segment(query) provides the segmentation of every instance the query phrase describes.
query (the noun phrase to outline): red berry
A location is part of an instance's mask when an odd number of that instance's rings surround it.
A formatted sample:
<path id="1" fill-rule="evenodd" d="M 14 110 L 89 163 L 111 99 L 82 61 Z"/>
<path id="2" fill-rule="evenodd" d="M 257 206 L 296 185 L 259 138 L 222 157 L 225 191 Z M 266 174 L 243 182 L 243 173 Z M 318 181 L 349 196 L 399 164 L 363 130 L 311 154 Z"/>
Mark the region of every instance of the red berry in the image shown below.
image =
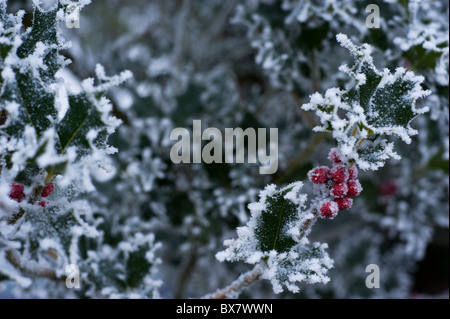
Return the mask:
<path id="1" fill-rule="evenodd" d="M 335 202 L 338 206 L 338 209 L 341 210 L 349 209 L 352 205 L 354 200 L 348 197 L 343 197 L 341 198 L 337 198 L 336 197 Z"/>
<path id="2" fill-rule="evenodd" d="M 334 181 L 338 183 L 343 183 L 347 181 L 349 177 L 349 175 L 348 171 L 346 167 L 342 165 L 341 165 L 334 167 L 331 171 L 331 176 Z"/>
<path id="3" fill-rule="evenodd" d="M 327 201 L 323 202 L 320 209 L 320 216 L 326 219 L 332 219 L 337 215 L 339 208 L 337 203 L 335 202 L 334 202 Z"/>
<path id="4" fill-rule="evenodd" d="M 329 174 L 329 170 L 330 171 L 328 167 L 322 166 L 323 167 L 318 167 L 313 169 L 308 172 L 308 176 L 311 181 L 312 182 L 316 184 L 322 184 L 326 182 L 328 178 Z"/>
<path id="5" fill-rule="evenodd" d="M 358 175 L 358 171 L 356 167 L 357 166 L 353 166 L 348 169 L 349 175 L 349 179 L 356 179 Z"/>
<path id="6" fill-rule="evenodd" d="M 39 201 L 38 203 L 41 207 L 45 208 L 49 203 L 49 201 L 45 200 L 41 200 L 43 201 Z"/>
<path id="7" fill-rule="evenodd" d="M 41 197 L 47 197 L 53 192 L 54 188 L 54 187 L 53 183 L 49 183 L 49 184 L 45 186 L 46 187 L 42 190 L 41 195 Z"/>
<path id="8" fill-rule="evenodd" d="M 26 196 L 24 192 L 24 185 L 15 183 L 13 182 L 11 185 L 11 187 L 9 197 L 12 199 L 18 201 L 16 202 L 21 202 Z"/>
<path id="9" fill-rule="evenodd" d="M 379 190 L 382 195 L 387 196 L 392 196 L 396 194 L 398 190 L 398 187 L 395 181 L 389 181 L 379 185 Z"/>
<path id="10" fill-rule="evenodd" d="M 352 197 L 357 196 L 361 193 L 362 189 L 362 187 L 358 180 L 351 180 L 347 182 L 348 190 L 347 195 Z"/>
<path id="11" fill-rule="evenodd" d="M 335 197 L 341 197 L 347 194 L 348 190 L 348 188 L 347 183 L 338 183 L 334 185 L 331 191 L 331 194 Z"/>
<path id="12" fill-rule="evenodd" d="M 341 159 L 340 158 L 337 154 L 337 150 L 336 148 L 332 148 L 329 153 L 328 158 L 330 161 L 337 164 L 337 163 L 341 163 Z"/>

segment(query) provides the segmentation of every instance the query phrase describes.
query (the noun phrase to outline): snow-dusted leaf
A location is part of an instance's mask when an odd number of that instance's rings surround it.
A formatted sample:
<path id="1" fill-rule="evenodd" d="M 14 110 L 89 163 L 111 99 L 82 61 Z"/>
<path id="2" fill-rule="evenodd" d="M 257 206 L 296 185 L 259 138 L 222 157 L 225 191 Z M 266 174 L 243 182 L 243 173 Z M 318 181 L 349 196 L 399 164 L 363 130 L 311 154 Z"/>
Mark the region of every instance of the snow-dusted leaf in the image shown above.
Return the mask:
<path id="1" fill-rule="evenodd" d="M 69 96 L 69 108 L 65 116 L 57 126 L 57 130 L 61 145 L 61 151 L 64 152 L 70 145 L 75 145 L 79 154 L 85 154 L 92 148 L 86 135 L 92 130 L 99 131 L 106 125 L 102 122 L 101 113 L 97 111 L 85 93 L 77 95 Z"/>
<path id="2" fill-rule="evenodd" d="M 10 55 L 6 67 L 11 75 L 7 76 L 3 75 L 5 83 L 0 94 L 1 102 L 15 103 L 19 106 L 17 110 L 19 114 L 13 118 L 6 132 L 13 136 L 20 136 L 23 132 L 25 126 L 30 125 L 35 128 L 38 139 L 44 131 L 50 127 L 57 114 L 54 104 L 54 93 L 47 87 L 55 82 L 54 73 L 63 66 L 64 58 L 57 53 L 62 46 L 57 36 L 57 13 L 59 5 L 47 11 L 43 11 L 36 5 L 34 12 L 33 25 L 24 33 L 20 35 L 17 29 L 7 35 L 9 46 L 18 45 L 13 36 L 20 36 L 22 42 L 16 49 L 16 54 L 5 51 L 4 58 Z"/>
<path id="3" fill-rule="evenodd" d="M 22 59 L 38 53 L 41 55 L 43 67 L 40 70 L 41 79 L 46 82 L 53 82 L 55 74 L 62 65 L 65 59 L 58 53 L 61 47 L 60 39 L 58 39 L 57 28 L 58 21 L 57 17 L 58 11 L 63 8 L 58 0 L 58 4 L 54 6 L 47 11 L 41 10 L 38 5 L 35 7 L 32 28 L 22 36 L 22 43 L 17 50 L 17 56 Z"/>
<path id="4" fill-rule="evenodd" d="M 117 298 L 124 297 L 128 290 L 132 289 L 138 298 L 151 297 L 155 293 L 157 288 L 161 285 L 161 281 L 152 279 L 157 268 L 155 267 L 161 262 L 155 253 L 161 244 L 155 243 L 153 234 L 145 235 L 141 233 L 136 233 L 133 237 L 119 243 L 117 248 L 113 250 L 112 247 L 104 246 L 101 250 L 93 251 L 95 250 L 88 251 L 88 257 L 81 267 L 86 270 L 89 275 L 85 278 L 89 283 L 94 285 L 101 294 L 113 298 Z"/>
<path id="5" fill-rule="evenodd" d="M 288 250 L 297 243 L 287 231 L 298 218 L 298 215 L 300 203 L 293 202 L 285 197 L 286 194 L 292 190 L 292 188 L 288 188 L 281 191 L 275 192 L 272 196 L 267 196 L 265 200 L 266 206 L 258 219 L 255 229 L 255 236 L 257 240 L 259 249 L 264 252 L 275 250 L 278 252 L 283 252 Z"/>
<path id="6" fill-rule="evenodd" d="M 271 281 L 275 293 L 280 293 L 284 291 L 283 286 L 295 293 L 301 291 L 295 283 L 305 282 L 309 284 L 322 283 L 326 284 L 330 280 L 326 273 L 333 267 L 333 260 L 330 258 L 325 250 L 329 246 L 326 244 L 314 243 L 307 246 L 301 245 L 297 245 L 285 253 L 279 254 L 270 254 L 267 263 L 267 270 L 265 268 L 261 277 Z"/>
<path id="7" fill-rule="evenodd" d="M 422 89 L 421 85 L 424 80 L 423 76 L 419 76 L 399 66 L 393 74 L 388 68 L 380 72 L 373 63 L 371 47 L 366 44 L 358 46 L 351 42 L 345 34 L 338 34 L 337 39 L 344 48 L 348 49 L 355 59 L 355 65 L 350 68 L 345 64 L 339 68 L 353 79 L 349 88 L 345 90 L 334 88 L 328 89 L 324 96 L 318 93 L 312 95 L 309 103 L 302 106 L 303 110 L 314 110 L 319 117 L 321 125 L 314 128 L 315 131 L 331 132 L 338 143 L 338 155 L 347 162 L 356 162 L 361 169 L 376 169 L 384 165 L 385 160 L 392 157 L 399 158 L 393 148 L 393 144 L 386 141 L 382 135 L 394 135 L 401 138 L 405 143 L 411 143 L 411 137 L 419 133 L 409 125 L 415 117 L 428 111 L 428 107 L 417 108 L 416 103 L 418 99 L 428 96 L 431 92 Z"/>
<path id="8" fill-rule="evenodd" d="M 32 28 L 23 35 L 22 40 L 23 41 L 17 52 L 18 57 L 23 59 L 32 54 L 35 49 L 38 42 L 42 42 L 44 45 L 48 46 L 57 45 L 58 43 L 56 25 L 57 25 L 57 21 L 56 17 L 59 6 L 55 6 L 47 11 L 42 11 L 39 7 L 35 7 L 33 20 L 33 24 Z"/>
<path id="9" fill-rule="evenodd" d="M 315 215 L 309 210 L 305 210 L 306 195 L 298 193 L 304 184 L 297 182 L 279 190 L 273 185 L 268 185 L 260 194 L 260 201 L 249 205 L 251 217 L 246 225 L 237 229 L 238 238 L 224 241 L 224 245 L 228 247 L 223 251 L 216 254 L 216 258 L 221 261 L 244 261 L 250 264 L 263 263 L 261 278 L 270 280 L 276 293 L 283 292 L 283 285 L 292 292 L 296 292 L 300 290 L 294 283 L 301 282 L 313 283 L 320 282 L 325 283 L 329 280 L 326 274 L 328 269 L 334 264 L 325 251 L 326 246 L 319 243 L 310 244 L 306 236 L 308 232 L 306 225 L 314 221 Z"/>
<path id="10" fill-rule="evenodd" d="M 58 24 L 62 18 L 63 5 L 59 2 L 46 12 L 35 4 L 33 24 L 24 33 L 12 23 L 21 24 L 20 15 L 16 17 L 4 13 L 5 5 L 1 7 L 3 23 L 2 43 L 10 46 L 4 48 L 4 59 L 0 96 L 2 115 L 1 129 L 9 138 L 12 145 L 7 148 L 10 155 L 6 157 L 7 165 L 18 171 L 17 181 L 30 186 L 40 169 L 45 169 L 50 177 L 64 173 L 69 163 L 73 162 L 100 149 L 109 154 L 115 150 L 107 145 L 108 137 L 121 122 L 109 114 L 113 108 L 103 94 L 112 86 L 119 85 L 131 76 L 131 72 L 124 72 L 119 76 L 108 77 L 101 66 L 97 64 L 96 71 L 99 84 L 95 87 L 93 78 L 83 81 L 81 92 L 77 94 L 59 95 L 60 89 L 66 83 L 55 77 L 56 73 L 64 68 L 67 62 L 59 52 L 67 47 L 59 33 Z M 60 111 L 66 104 L 68 110 Z M 7 31 L 4 26 L 11 26 Z M 20 147 L 20 151 L 14 150 Z"/>
<path id="11" fill-rule="evenodd" d="M 408 72 L 403 68 L 397 68 L 396 72 L 392 75 L 389 69 L 384 69 L 382 72 L 378 71 L 373 62 L 371 55 L 371 51 L 367 45 L 359 46 L 354 45 L 346 36 L 341 34 L 337 37 L 341 45 L 348 49 L 354 57 L 356 61 L 355 66 L 350 69 L 342 67 L 345 72 L 354 79 L 353 85 L 349 90 L 342 94 L 344 101 L 353 109 L 360 107 L 362 108 L 366 119 L 361 123 L 369 134 L 393 134 L 398 136 L 408 143 L 410 140 L 409 136 L 417 133 L 410 127 L 410 122 L 417 116 L 426 112 L 428 108 L 416 109 L 416 100 L 427 95 L 427 91 L 423 91 L 420 85 L 424 79 L 420 76 L 415 76 L 413 72 Z"/>
<path id="12" fill-rule="evenodd" d="M 7 82 L 0 93 L 0 99 L 9 103 L 17 103 L 19 106 L 18 111 L 18 115 L 11 120 L 9 126 L 4 130 L 10 135 L 16 137 L 20 137 L 23 133 L 27 125 L 32 126 L 35 130 L 38 138 L 52 125 L 52 121 L 56 118 L 57 112 L 54 106 L 54 96 L 50 93 L 42 82 L 35 78 L 29 70 L 24 73 L 17 69 L 15 73 L 17 82 Z"/>

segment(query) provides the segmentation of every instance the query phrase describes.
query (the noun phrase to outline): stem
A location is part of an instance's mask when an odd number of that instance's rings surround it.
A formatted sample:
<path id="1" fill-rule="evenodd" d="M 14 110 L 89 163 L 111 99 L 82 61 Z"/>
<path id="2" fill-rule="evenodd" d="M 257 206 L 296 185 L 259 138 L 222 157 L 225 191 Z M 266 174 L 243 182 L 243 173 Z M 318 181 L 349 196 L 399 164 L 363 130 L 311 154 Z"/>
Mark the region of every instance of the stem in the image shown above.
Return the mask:
<path id="1" fill-rule="evenodd" d="M 314 134 L 311 139 L 308 143 L 303 149 L 301 153 L 297 155 L 294 159 L 290 161 L 286 170 L 279 175 L 277 175 L 273 178 L 272 182 L 277 184 L 283 182 L 287 178 L 291 178 L 296 169 L 302 166 L 321 144 L 325 140 L 328 138 L 329 134 L 327 133 L 322 133 L 320 134 Z"/>
<path id="2" fill-rule="evenodd" d="M 311 116 L 310 113 L 304 110 L 300 107 L 300 110 L 308 125 L 311 129 L 316 126 L 316 124 L 314 120 Z M 301 106 L 303 103 L 301 99 L 296 93 L 292 91 L 291 94 L 295 102 L 298 106 Z"/>
<path id="3" fill-rule="evenodd" d="M 195 267 L 197 256 L 197 247 L 194 243 L 194 245 L 191 249 L 190 253 L 184 261 L 181 269 L 182 269 L 178 280 L 177 281 L 177 285 L 175 289 L 174 296 L 175 300 L 176 299 L 182 298 L 183 292 L 187 282 L 192 272 Z"/>
<path id="4" fill-rule="evenodd" d="M 312 79 L 313 91 L 315 92 L 319 91 L 320 85 L 319 80 L 318 67 L 317 63 L 315 49 L 311 50 L 311 59 L 312 75 Z"/>
<path id="5" fill-rule="evenodd" d="M 364 141 L 365 139 L 366 138 L 362 138 L 359 142 L 357 146 L 356 145 L 356 149 L 360 149 L 359 148 Z"/>
<path id="6" fill-rule="evenodd" d="M 315 207 L 312 211 L 312 213 L 314 216 L 313 218 L 306 221 L 303 225 L 300 230 L 299 239 L 302 239 L 309 231 L 316 221 L 317 220 L 318 212 L 316 208 Z"/>
<path id="7" fill-rule="evenodd" d="M 55 271 L 51 269 L 42 267 L 36 267 L 31 266 L 27 263 L 23 263 L 21 259 L 20 253 L 15 250 L 7 250 L 6 253 L 6 258 L 12 265 L 23 273 L 29 275 L 48 278 L 54 280 L 65 280 L 65 277 L 58 277 Z"/>
<path id="8" fill-rule="evenodd" d="M 204 299 L 225 299 L 249 286 L 258 280 L 262 274 L 261 266 L 258 263 L 252 270 L 245 273 L 241 275 L 232 283 L 228 286 L 215 292 L 216 293 L 209 294 L 201 298 Z"/>

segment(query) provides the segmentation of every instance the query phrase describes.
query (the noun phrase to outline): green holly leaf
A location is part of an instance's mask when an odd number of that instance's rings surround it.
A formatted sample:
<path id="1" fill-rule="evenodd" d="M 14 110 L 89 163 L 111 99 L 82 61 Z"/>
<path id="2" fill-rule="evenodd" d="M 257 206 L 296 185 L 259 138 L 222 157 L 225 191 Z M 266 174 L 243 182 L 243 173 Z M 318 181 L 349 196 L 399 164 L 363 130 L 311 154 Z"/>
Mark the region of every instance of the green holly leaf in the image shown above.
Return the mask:
<path id="1" fill-rule="evenodd" d="M 345 36 L 341 34 L 337 37 L 342 46 L 348 49 L 355 59 L 355 65 L 351 68 L 344 67 L 341 69 L 354 79 L 353 85 L 341 95 L 344 101 L 352 111 L 359 106 L 363 109 L 365 117 L 360 123 L 369 129 L 374 133 L 397 135 L 409 144 L 410 138 L 408 137 L 417 133 L 410 126 L 411 121 L 417 116 L 427 111 L 427 108 L 420 109 L 416 108 L 416 102 L 418 98 L 427 96 L 431 92 L 422 90 L 421 85 L 424 78 L 402 68 L 397 68 L 396 72 L 392 74 L 390 70 L 386 69 L 379 71 L 374 64 L 371 55 L 371 48 L 367 45 L 358 46 L 354 44 Z"/>
<path id="2" fill-rule="evenodd" d="M 15 103 L 19 105 L 18 114 L 13 120 L 5 131 L 10 135 L 14 137 L 21 137 L 26 126 L 30 125 L 35 129 L 38 141 L 44 131 L 51 127 L 52 123 L 57 117 L 57 112 L 54 105 L 55 94 L 49 89 L 49 85 L 55 82 L 54 77 L 55 73 L 62 67 L 63 58 L 57 53 L 61 46 L 60 42 L 57 36 L 57 15 L 60 5 L 59 5 L 47 11 L 42 11 L 39 7 L 35 7 L 32 27 L 24 33 L 20 35 L 22 42 L 16 51 L 18 59 L 26 60 L 35 54 L 38 44 L 43 45 L 45 50 L 39 54 L 43 61 L 43 67 L 35 69 L 31 66 L 26 68 L 18 67 L 13 67 L 13 71 L 16 81 L 7 81 L 2 88 L 0 95 L 0 100 L 9 103 Z M 10 52 L 9 45 L 2 47 L 2 57 L 5 58 Z M 3 21 L 7 17 L 4 12 L 6 6 L 2 5 L 0 17 Z M 15 36 L 12 31 L 9 35 L 11 39 Z"/>
<path id="3" fill-rule="evenodd" d="M 128 256 L 124 256 L 126 260 L 126 281 L 129 287 L 133 289 L 139 286 L 144 278 L 149 272 L 152 266 L 152 264 L 146 256 L 147 253 L 150 249 L 149 243 L 145 243 L 145 244 L 138 246 L 135 251 L 128 252 Z M 122 251 L 119 255 L 120 259 L 120 255 L 125 254 Z"/>
<path id="4" fill-rule="evenodd" d="M 90 79 L 83 83 L 83 91 L 75 95 L 69 95 L 67 101 L 59 101 L 55 87 L 62 84 L 56 81 L 55 74 L 65 66 L 64 57 L 59 53 L 65 46 L 58 32 L 59 12 L 63 5 L 59 3 L 46 11 L 35 5 L 32 26 L 23 33 L 15 25 L 20 24 L 20 15 L 14 16 L 6 13 L 6 7 L 4 3 L 0 6 L 0 16 L 5 32 L 0 50 L 1 57 L 5 58 L 13 54 L 7 65 L 1 66 L 8 72 L 2 72 L 2 85 L 0 91 L 1 131 L 19 142 L 27 132 L 27 141 L 31 147 L 37 147 L 34 153 L 28 151 L 26 165 L 18 175 L 19 180 L 29 185 L 35 176 L 45 169 L 49 176 L 63 174 L 72 158 L 66 156 L 68 147 L 75 147 L 77 155 L 75 161 L 92 152 L 93 148 L 107 149 L 108 137 L 121 122 L 108 115 L 111 109 L 109 102 L 103 95 L 111 87 L 126 80 L 132 73 L 126 72 L 119 76 L 107 77 L 101 65 L 96 68 L 98 86 L 94 86 L 94 81 Z M 67 105 L 68 107 L 63 118 L 59 119 L 57 105 Z M 12 153 L 5 157 L 9 166 Z M 13 41 L 17 36 L 21 38 L 22 42 Z M 12 45 L 17 45 L 16 50 L 8 47 Z M 51 158 L 43 153 L 54 154 Z M 42 170 L 37 172 L 36 167 Z"/>
<path id="5" fill-rule="evenodd" d="M 260 192 L 260 201 L 250 204 L 251 217 L 245 226 L 237 228 L 238 238 L 224 241 L 224 245 L 229 247 L 215 255 L 219 261 L 244 261 L 251 264 L 264 263 L 261 278 L 265 278 L 270 280 L 275 293 L 281 293 L 284 287 L 293 292 L 299 292 L 298 282 L 314 283 L 325 283 L 329 281 L 327 274 L 328 270 L 333 267 L 333 262 L 326 253 L 327 245 L 315 242 L 311 244 L 307 238 L 311 225 L 317 216 L 311 209 L 305 210 L 307 195 L 298 193 L 303 186 L 300 181 L 289 185 L 284 188 L 277 190 L 275 185 L 267 185 L 265 189 Z"/>
<path id="6" fill-rule="evenodd" d="M 258 247 L 261 251 L 266 252 L 273 250 L 280 252 L 288 251 L 293 246 L 297 244 L 287 232 L 298 217 L 298 212 L 300 208 L 300 204 L 297 204 L 285 198 L 285 195 L 293 189 L 291 187 L 278 192 L 266 198 L 266 208 L 262 211 L 257 223 L 255 230 L 255 236 L 258 242 Z"/>
<path id="7" fill-rule="evenodd" d="M 382 73 L 378 71 L 371 61 L 364 60 L 360 61 L 357 58 L 357 65 L 349 73 L 354 79 L 365 79 L 364 85 L 358 83 L 342 94 L 344 101 L 352 108 L 359 106 L 363 109 L 366 118 L 362 124 L 368 132 L 387 133 L 391 133 L 400 137 L 406 141 L 410 141 L 408 137 L 411 133 L 410 123 L 415 117 L 424 112 L 415 108 L 415 103 L 417 99 L 415 92 L 423 92 L 417 85 L 421 78 L 414 75 L 400 67 L 395 74 L 391 74 L 387 69 Z"/>
<path id="8" fill-rule="evenodd" d="M 61 152 L 64 153 L 70 145 L 76 146 L 79 155 L 85 155 L 91 150 L 91 146 L 87 138 L 87 135 L 91 129 L 97 131 L 101 130 L 105 126 L 101 118 L 101 113 L 97 111 L 94 104 L 90 100 L 86 93 L 79 93 L 81 94 L 69 96 L 69 108 L 65 116 L 57 125 L 57 130 L 61 146 Z"/>
<path id="9" fill-rule="evenodd" d="M 359 46 L 351 42 L 346 35 L 340 34 L 336 37 L 343 47 L 349 50 L 355 60 L 355 64 L 351 68 L 346 65 L 341 66 L 340 70 L 346 73 L 352 80 L 348 89 L 330 88 L 323 96 L 318 93 L 312 94 L 310 103 L 301 106 L 306 110 L 314 110 L 320 118 L 321 125 L 314 128 L 315 131 L 331 132 L 337 141 L 340 157 L 349 162 L 356 163 L 361 169 L 376 169 L 384 165 L 385 160 L 389 158 L 400 158 L 393 149 L 393 145 L 381 137 L 385 135 L 393 135 L 401 138 L 404 142 L 409 144 L 412 136 L 419 133 L 411 127 L 411 122 L 419 115 L 428 111 L 428 107 L 416 108 L 416 101 L 427 96 L 432 92 L 422 89 L 423 78 L 399 66 L 393 74 L 389 69 L 378 70 L 373 62 L 371 47 L 366 44 Z"/>
<path id="10" fill-rule="evenodd" d="M 260 201 L 250 204 L 251 217 L 246 226 L 238 228 L 238 239 L 224 243 L 229 246 L 222 257 L 218 256 L 219 260 L 244 260 L 254 262 L 255 256 L 266 258 L 274 252 L 280 254 L 290 251 L 293 247 L 301 243 L 302 237 L 306 234 L 301 234 L 301 229 L 314 218 L 314 214 L 304 209 L 306 203 L 307 195 L 298 193 L 304 183 L 296 182 L 277 190 L 275 185 L 267 185 L 265 189 L 259 193 Z"/>
<path id="11" fill-rule="evenodd" d="M 57 53 L 57 49 L 60 43 L 57 36 L 57 13 L 61 6 L 60 4 L 46 11 L 42 11 L 39 7 L 34 7 L 34 12 L 32 28 L 22 35 L 22 43 L 17 50 L 17 56 L 22 59 L 23 59 L 31 55 L 35 50 L 38 43 L 41 42 L 48 47 L 55 47 L 53 48 Z M 47 66 L 51 66 L 48 63 Z"/>

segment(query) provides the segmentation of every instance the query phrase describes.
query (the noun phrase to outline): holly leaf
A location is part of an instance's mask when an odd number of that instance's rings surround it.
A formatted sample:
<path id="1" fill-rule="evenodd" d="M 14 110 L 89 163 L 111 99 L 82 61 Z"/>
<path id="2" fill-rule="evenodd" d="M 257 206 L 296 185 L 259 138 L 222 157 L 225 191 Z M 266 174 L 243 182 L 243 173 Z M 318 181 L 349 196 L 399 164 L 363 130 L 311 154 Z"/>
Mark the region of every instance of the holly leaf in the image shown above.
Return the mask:
<path id="1" fill-rule="evenodd" d="M 257 223 L 255 230 L 255 235 L 258 242 L 259 249 L 264 252 L 275 250 L 278 252 L 283 252 L 288 250 L 297 243 L 287 232 L 287 228 L 292 227 L 292 224 L 298 216 L 299 205 L 285 198 L 285 195 L 292 190 L 292 187 L 277 192 L 266 199 L 266 208 L 262 211 Z"/>
<path id="2" fill-rule="evenodd" d="M 81 93 L 69 96 L 65 102 L 58 94 L 58 88 L 63 85 L 64 79 L 56 79 L 55 74 L 65 66 L 66 62 L 60 52 L 66 47 L 59 33 L 58 24 L 63 6 L 59 0 L 57 5 L 46 11 L 35 5 L 32 27 L 21 33 L 21 14 L 14 16 L 6 13 L 6 5 L 2 2 L 0 9 L 1 29 L 6 33 L 1 35 L 1 61 L 0 114 L 1 133 L 7 135 L 15 144 L 23 140 L 27 145 L 27 152 L 20 155 L 22 162 L 18 164 L 21 168 L 17 178 L 28 186 L 36 175 L 46 170 L 49 176 L 63 174 L 71 161 L 76 161 L 92 152 L 95 148 L 110 151 L 107 141 L 109 136 L 121 122 L 109 114 L 112 108 L 109 101 L 103 96 L 110 87 L 120 84 L 131 76 L 131 72 L 127 71 L 117 76 L 108 77 L 100 65 L 96 66 L 97 86 L 92 79 L 83 80 Z M 15 151 L 12 147 L 5 158 L 8 168 L 12 166 L 11 159 Z M 62 119 L 57 114 L 63 105 L 69 105 Z M 67 151 L 68 147 L 74 147 L 77 157 Z M 19 36 L 21 41 L 15 41 Z"/>
<path id="3" fill-rule="evenodd" d="M 406 71 L 404 68 L 398 68 L 394 74 L 387 69 L 380 71 L 376 68 L 372 61 L 369 50 L 364 46 L 357 47 L 343 40 L 345 45 L 356 58 L 356 63 L 354 67 L 350 69 L 342 68 L 355 80 L 351 88 L 342 94 L 343 99 L 348 105 L 352 109 L 359 107 L 363 108 L 365 118 L 362 123 L 368 132 L 373 133 L 397 135 L 406 142 L 410 142 L 410 136 L 416 134 L 410 126 L 411 121 L 417 116 L 427 111 L 427 108 L 420 109 L 416 108 L 416 100 L 429 94 L 428 91 L 423 91 L 420 85 L 423 81 L 423 77 L 414 75 L 414 73 Z"/>
<path id="4" fill-rule="evenodd" d="M 261 277 L 270 280 L 275 293 L 281 293 L 284 287 L 293 292 L 299 292 L 298 282 L 313 283 L 328 282 L 327 272 L 333 266 L 333 262 L 326 253 L 327 245 L 318 243 L 310 243 L 307 238 L 310 223 L 314 221 L 316 215 L 310 210 L 305 210 L 307 195 L 298 193 L 303 185 L 301 182 L 296 182 L 278 190 L 274 185 L 267 185 L 265 189 L 260 192 L 260 201 L 250 204 L 251 217 L 245 226 L 237 228 L 238 238 L 224 241 L 226 249 L 216 254 L 216 258 L 220 261 L 244 261 L 250 264 L 255 264 L 261 262 L 265 265 L 262 270 Z"/>
<path id="5" fill-rule="evenodd" d="M 24 33 L 20 35 L 22 42 L 16 51 L 17 56 L 25 65 L 30 64 L 30 66 L 25 68 L 18 66 L 11 66 L 16 81 L 6 80 L 0 94 L 0 100 L 9 103 L 14 103 L 18 105 L 18 115 L 11 122 L 6 131 L 9 135 L 20 138 L 26 126 L 30 125 L 35 129 L 38 139 L 41 137 L 42 133 L 48 129 L 58 114 L 54 106 L 54 93 L 49 90 L 49 85 L 54 82 L 54 75 L 58 69 L 62 67 L 63 58 L 58 56 L 58 49 L 61 45 L 57 36 L 57 12 L 60 6 L 59 5 L 47 11 L 42 11 L 39 7 L 35 7 L 32 27 L 31 27 Z M 34 60 L 42 58 L 43 64 L 41 67 L 31 66 L 31 60 Z M 10 52 L 9 45 L 2 49 L 2 56 L 6 57 Z M 13 43 L 11 39 L 15 36 L 14 32 L 10 31 L 7 37 L 11 40 L 6 43 Z M 35 53 L 39 42 L 41 43 L 43 52 Z M 5 13 L 1 13 L 0 18 L 7 19 Z M 3 4 L 1 11 L 5 10 Z"/>
<path id="6" fill-rule="evenodd" d="M 41 11 L 39 7 L 35 7 L 33 19 L 33 24 L 31 29 L 23 35 L 22 40 L 22 45 L 18 48 L 17 53 L 18 57 L 22 59 L 32 54 L 38 42 L 42 42 L 46 45 L 57 45 L 58 43 L 56 26 L 57 20 L 56 16 L 58 9 L 59 11 L 60 6 L 55 6 L 55 7 L 46 11 Z"/>
<path id="7" fill-rule="evenodd" d="M 281 254 L 289 251 L 295 246 L 303 243 L 301 231 L 302 227 L 314 218 L 314 214 L 304 209 L 308 195 L 298 193 L 303 186 L 302 182 L 296 182 L 277 190 L 275 185 L 267 185 L 265 189 L 259 193 L 260 201 L 248 205 L 251 212 L 251 217 L 246 226 L 239 227 L 237 231 L 239 239 L 227 241 L 223 244 L 230 247 L 216 257 L 220 260 L 245 260 L 253 264 L 256 259 L 271 255 L 272 253 Z"/>
<path id="8" fill-rule="evenodd" d="M 17 50 L 17 56 L 23 60 L 33 54 L 37 48 L 38 44 L 43 44 L 45 48 L 45 51 L 43 55 L 43 63 L 45 67 L 39 70 L 41 79 L 45 82 L 54 82 L 54 78 L 55 74 L 62 66 L 63 57 L 58 52 L 61 48 L 61 44 L 57 34 L 57 24 L 58 20 L 57 15 L 58 12 L 63 6 L 59 3 L 47 11 L 43 11 L 37 5 L 34 9 L 34 12 L 32 28 L 22 35 L 22 43 Z"/>
<path id="9" fill-rule="evenodd" d="M 400 158 L 395 152 L 392 143 L 388 143 L 382 136 L 393 135 L 401 138 L 404 142 L 409 144 L 418 131 L 411 127 L 411 122 L 419 115 L 428 111 L 428 107 L 418 108 L 416 104 L 417 100 L 428 96 L 431 92 L 427 90 L 423 90 L 421 85 L 425 79 L 399 66 L 393 74 L 389 69 L 378 70 L 373 61 L 371 48 L 367 43 L 359 46 L 350 41 L 346 35 L 338 34 L 337 39 L 339 43 L 351 53 L 355 60 L 355 64 L 351 68 L 346 65 L 341 66 L 340 70 L 349 75 L 352 80 L 347 89 L 332 88 L 326 91 L 325 97 L 318 93 L 312 94 L 310 103 L 301 106 L 306 110 L 314 110 L 320 118 L 321 125 L 314 128 L 315 131 L 330 132 L 337 141 L 340 157 L 347 162 L 356 162 L 361 169 L 376 169 L 384 165 L 385 160 L 389 158 Z"/>
<path id="10" fill-rule="evenodd" d="M 101 113 L 97 111 L 94 104 L 89 99 L 88 95 L 84 92 L 77 95 L 73 95 L 69 96 L 69 108 L 63 119 L 57 124 L 57 132 L 60 140 L 61 148 L 61 153 L 64 153 L 68 147 L 73 145 L 77 147 L 77 151 L 79 155 L 86 155 L 91 149 L 91 145 L 86 135 L 92 130 L 98 131 L 102 130 L 105 125 L 101 118 Z"/>

